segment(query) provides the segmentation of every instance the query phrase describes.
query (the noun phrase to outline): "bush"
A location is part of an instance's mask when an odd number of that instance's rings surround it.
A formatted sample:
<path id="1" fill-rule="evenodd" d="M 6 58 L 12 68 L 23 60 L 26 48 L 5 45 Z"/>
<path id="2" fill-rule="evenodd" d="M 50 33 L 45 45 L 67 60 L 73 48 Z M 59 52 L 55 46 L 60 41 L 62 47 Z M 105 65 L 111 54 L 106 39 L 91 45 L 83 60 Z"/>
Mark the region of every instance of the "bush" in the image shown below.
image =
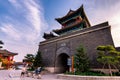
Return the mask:
<path id="1" fill-rule="evenodd" d="M 28 68 L 30 69 L 27 69 L 27 71 L 34 71 L 36 69 L 32 68 Z"/>
<path id="2" fill-rule="evenodd" d="M 120 76 L 120 72 L 112 72 L 113 76 Z"/>

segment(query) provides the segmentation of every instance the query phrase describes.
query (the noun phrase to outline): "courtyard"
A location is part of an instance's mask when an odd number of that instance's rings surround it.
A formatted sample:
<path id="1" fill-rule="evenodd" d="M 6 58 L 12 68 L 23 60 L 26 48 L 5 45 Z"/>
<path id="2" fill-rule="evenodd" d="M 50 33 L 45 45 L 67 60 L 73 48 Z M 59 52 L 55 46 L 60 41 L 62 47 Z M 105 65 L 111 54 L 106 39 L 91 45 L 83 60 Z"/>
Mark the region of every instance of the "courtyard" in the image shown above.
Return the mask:
<path id="1" fill-rule="evenodd" d="M 19 70 L 0 70 L 0 80 L 65 80 L 63 79 L 57 79 L 57 74 L 46 74 L 42 75 L 42 78 L 40 79 L 29 77 L 20 78 L 20 75 L 21 71 Z M 9 76 L 11 73 L 12 76 L 11 77 Z"/>

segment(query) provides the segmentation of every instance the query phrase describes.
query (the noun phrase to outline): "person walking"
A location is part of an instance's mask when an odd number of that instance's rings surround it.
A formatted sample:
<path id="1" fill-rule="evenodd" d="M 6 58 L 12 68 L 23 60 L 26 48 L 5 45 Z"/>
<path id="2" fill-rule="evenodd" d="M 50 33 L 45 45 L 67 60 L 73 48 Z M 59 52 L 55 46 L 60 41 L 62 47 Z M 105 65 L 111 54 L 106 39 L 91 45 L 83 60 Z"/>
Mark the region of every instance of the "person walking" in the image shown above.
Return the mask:
<path id="1" fill-rule="evenodd" d="M 39 67 L 35 69 L 35 74 L 39 80 L 40 78 L 41 80 L 41 67 Z"/>
<path id="2" fill-rule="evenodd" d="M 22 69 L 21 73 L 21 77 L 24 77 L 26 72 L 26 68 L 25 65 Z"/>

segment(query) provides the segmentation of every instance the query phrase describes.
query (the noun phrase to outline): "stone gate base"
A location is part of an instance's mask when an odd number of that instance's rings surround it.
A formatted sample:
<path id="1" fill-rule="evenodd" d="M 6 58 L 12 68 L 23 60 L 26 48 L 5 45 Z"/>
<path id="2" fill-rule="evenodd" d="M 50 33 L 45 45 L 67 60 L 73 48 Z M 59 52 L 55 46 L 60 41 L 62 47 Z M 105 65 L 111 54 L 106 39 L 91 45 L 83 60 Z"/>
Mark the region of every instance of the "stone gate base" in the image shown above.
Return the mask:
<path id="1" fill-rule="evenodd" d="M 51 73 L 54 73 L 55 72 L 55 68 L 53 67 L 45 67 L 45 69 Z"/>
<path id="2" fill-rule="evenodd" d="M 58 74 L 57 77 L 59 79 L 72 80 L 120 80 L 120 77 L 114 76 L 84 76 L 72 75 Z"/>
<path id="3" fill-rule="evenodd" d="M 45 67 L 45 69 L 51 73 L 61 73 L 61 71 L 63 71 L 62 67 Z"/>

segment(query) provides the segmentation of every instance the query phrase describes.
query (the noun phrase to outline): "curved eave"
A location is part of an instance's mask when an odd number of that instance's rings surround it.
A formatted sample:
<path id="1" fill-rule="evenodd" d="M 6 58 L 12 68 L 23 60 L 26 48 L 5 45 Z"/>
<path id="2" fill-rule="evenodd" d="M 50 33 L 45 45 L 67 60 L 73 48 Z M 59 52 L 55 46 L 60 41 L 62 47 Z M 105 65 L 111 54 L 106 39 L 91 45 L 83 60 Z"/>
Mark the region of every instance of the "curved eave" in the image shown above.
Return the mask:
<path id="1" fill-rule="evenodd" d="M 49 32 L 51 33 L 44 33 L 43 38 L 46 39 L 56 37 L 53 33 Z"/>
<path id="2" fill-rule="evenodd" d="M 18 53 L 13 53 L 6 50 L 1 50 L 0 53 L 1 54 L 9 56 L 10 55 L 15 56 L 13 55 L 18 55 Z"/>
<path id="3" fill-rule="evenodd" d="M 17 53 L 12 53 L 8 55 L 13 55 L 14 56 L 19 54 Z"/>
<path id="4" fill-rule="evenodd" d="M 74 25 L 70 26 L 60 29 L 53 30 L 53 32 L 57 33 L 58 35 L 62 30 L 66 30 L 76 26 L 77 25 L 81 24 L 83 21 L 81 23 L 77 23 Z"/>
<path id="5" fill-rule="evenodd" d="M 76 13 L 78 12 L 76 11 L 83 10 L 83 5 L 75 11 L 70 14 L 69 13 L 70 11 L 64 16 L 60 18 L 55 18 L 55 20 L 57 20 L 61 25 L 61 21 L 67 17 L 68 17 Z"/>
<path id="6" fill-rule="evenodd" d="M 83 13 L 86 19 L 89 26 L 90 28 L 91 25 L 85 13 L 84 9 L 83 8 Z"/>
<path id="7" fill-rule="evenodd" d="M 17 53 L 4 53 L 4 55 L 10 56 L 14 56 L 19 54 Z"/>
<path id="8" fill-rule="evenodd" d="M 55 30 L 52 31 L 58 34 L 59 31 L 60 33 L 60 29 L 57 29 Z"/>
<path id="9" fill-rule="evenodd" d="M 78 11 L 82 11 L 82 15 L 85 16 L 85 18 L 87 22 L 89 27 L 92 25 L 90 23 L 85 13 L 85 11 L 84 11 L 83 5 L 79 8 L 76 11 L 72 12 L 70 15 L 68 11 L 67 15 L 64 16 L 62 18 L 55 18 L 55 20 L 57 20 L 59 23 L 62 24 L 62 22 L 61 22 L 63 19 L 65 19 L 65 18 L 70 16 L 78 12 Z M 69 14 L 69 15 L 68 14 Z"/>

